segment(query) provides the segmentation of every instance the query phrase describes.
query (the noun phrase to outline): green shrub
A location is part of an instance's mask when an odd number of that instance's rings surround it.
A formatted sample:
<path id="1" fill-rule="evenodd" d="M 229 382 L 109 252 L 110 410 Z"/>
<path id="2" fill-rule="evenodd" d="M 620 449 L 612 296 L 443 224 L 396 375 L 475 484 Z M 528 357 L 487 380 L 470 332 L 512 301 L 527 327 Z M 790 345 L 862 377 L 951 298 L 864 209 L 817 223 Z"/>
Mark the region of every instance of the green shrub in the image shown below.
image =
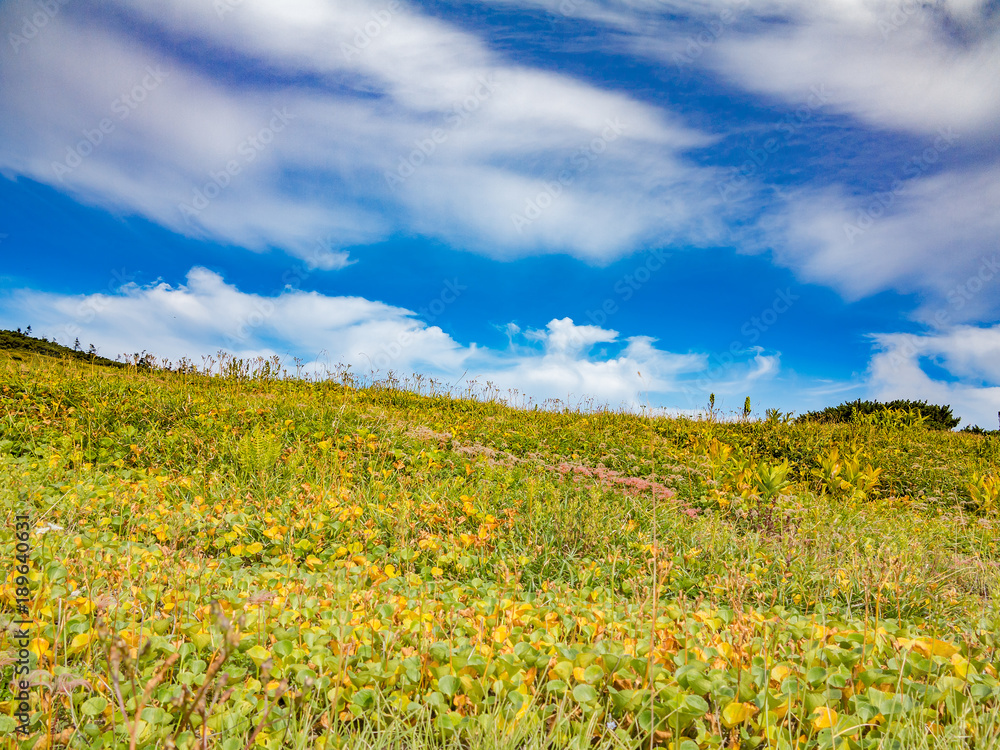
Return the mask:
<path id="1" fill-rule="evenodd" d="M 950 406 L 929 404 L 925 401 L 905 400 L 896 400 L 888 402 L 864 401 L 859 399 L 852 402 L 848 402 L 819 411 L 809 412 L 799 417 L 799 421 L 822 423 L 857 423 L 860 414 L 862 417 L 884 412 L 919 413 L 925 420 L 923 425 L 929 429 L 942 430 L 953 430 L 962 420 L 954 416 Z"/>

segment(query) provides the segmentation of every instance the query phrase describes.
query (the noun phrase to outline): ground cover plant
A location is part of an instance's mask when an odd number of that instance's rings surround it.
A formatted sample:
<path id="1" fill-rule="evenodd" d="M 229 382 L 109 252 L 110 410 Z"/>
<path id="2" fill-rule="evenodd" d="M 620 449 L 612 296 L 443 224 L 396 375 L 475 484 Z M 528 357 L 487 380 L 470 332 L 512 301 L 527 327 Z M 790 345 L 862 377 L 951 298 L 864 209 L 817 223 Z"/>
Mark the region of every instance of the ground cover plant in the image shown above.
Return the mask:
<path id="1" fill-rule="evenodd" d="M 345 372 L 319 382 L 285 377 L 278 362 L 217 362 L 212 378 L 192 367 L 106 366 L 26 352 L 0 354 L 0 554 L 4 562 L 4 693 L 0 695 L 0 731 L 11 747 L 134 748 L 678 748 L 983 748 L 997 746 L 999 730 L 1000 438 L 927 429 L 920 419 L 858 419 L 844 423 L 797 422 L 775 412 L 765 420 L 666 419 L 596 410 L 516 409 L 489 398 L 439 394 L 422 382 L 360 384 Z M 17 735 L 19 703 L 8 682 L 17 657 L 17 514 L 31 517 L 28 593 L 29 735 Z"/>

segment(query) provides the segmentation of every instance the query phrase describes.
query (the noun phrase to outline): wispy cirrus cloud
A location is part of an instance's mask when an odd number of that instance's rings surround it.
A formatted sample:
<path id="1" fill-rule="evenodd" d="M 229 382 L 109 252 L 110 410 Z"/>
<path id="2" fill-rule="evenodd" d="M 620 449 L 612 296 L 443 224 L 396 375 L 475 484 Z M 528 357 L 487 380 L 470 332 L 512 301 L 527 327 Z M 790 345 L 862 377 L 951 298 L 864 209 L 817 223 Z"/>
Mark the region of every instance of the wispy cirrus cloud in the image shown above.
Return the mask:
<path id="1" fill-rule="evenodd" d="M 543 9 L 557 18 L 585 21 L 608 30 L 603 40 L 622 53 L 658 60 L 668 74 L 683 79 L 696 74 L 716 77 L 719 85 L 758 97 L 759 104 L 806 113 L 792 140 L 777 132 L 741 134 L 737 125 L 728 136 L 746 164 L 731 167 L 722 184 L 723 201 L 745 220 L 733 235 L 737 245 L 749 250 L 766 249 L 806 280 L 831 286 L 852 300 L 886 290 L 920 294 L 931 308 L 940 304 L 953 286 L 995 248 L 1000 153 L 993 138 L 1000 121 L 1000 10 L 989 0 L 944 0 L 932 4 L 907 0 L 698 0 L 564 0 L 503 0 L 499 4 Z M 773 167 L 791 143 L 816 143 L 818 154 L 785 174 Z M 840 140 L 870 131 L 869 146 L 859 138 L 853 166 L 832 165 L 822 151 L 837 152 Z M 985 320 L 997 313 L 997 304 L 982 297 L 976 310 L 968 305 L 963 314 Z M 875 151 L 887 144 L 901 156 L 899 164 L 888 163 Z M 762 150 L 769 137 L 776 143 L 776 158 Z M 820 108 L 812 103 L 818 89 L 823 94 Z"/>
<path id="2" fill-rule="evenodd" d="M 995 269 L 1000 233 L 1000 166 L 975 169 L 955 170 L 899 182 L 887 190 L 866 195 L 850 194 L 839 188 L 796 192 L 768 219 L 771 236 L 780 238 L 773 251 L 777 261 L 796 270 L 803 279 L 833 286 L 848 299 L 858 299 L 888 289 L 921 294 L 925 301 L 916 315 L 928 321 L 942 308 L 949 308 L 949 322 L 990 319 L 1000 313 L 1000 271 Z M 971 276 L 978 276 L 985 263 L 985 284 L 998 277 L 993 293 L 970 295 L 960 307 L 946 303 Z"/>
<path id="3" fill-rule="evenodd" d="M 478 38 L 404 5 L 350 0 L 244 3 L 219 12 L 210 4 L 188 0 L 163 0 L 151 3 L 78 4 L 67 8 L 30 46 L 1 52 L 6 74 L 0 89 L 6 137 L 0 155 L 4 171 L 52 184 L 88 202 L 145 216 L 178 232 L 257 249 L 278 246 L 301 254 L 318 236 L 338 236 L 342 247 L 374 241 L 398 232 L 424 235 L 497 256 L 563 251 L 601 263 L 632 251 L 637 244 L 675 238 L 705 243 L 721 236 L 721 227 L 709 217 L 713 170 L 685 160 L 683 152 L 712 140 L 661 109 L 554 72 L 522 66 L 493 53 Z M 620 123 L 620 137 L 565 185 L 557 204 L 525 228 L 512 220 L 606 130 L 609 122 Z M 151 68 L 163 78 L 123 115 L 116 101 L 140 86 Z M 57 168 L 80 144 L 87 154 L 70 168 Z M 27 3 L 12 3 L 0 19 L 12 24 Z M 248 79 L 235 79 L 229 72 L 233 66 L 250 71 Z M 401 161 L 414 167 L 405 179 L 398 179 Z M 89 132 L 101 135 L 100 145 L 86 145 Z M 104 121 L 114 132 L 100 133 Z"/>

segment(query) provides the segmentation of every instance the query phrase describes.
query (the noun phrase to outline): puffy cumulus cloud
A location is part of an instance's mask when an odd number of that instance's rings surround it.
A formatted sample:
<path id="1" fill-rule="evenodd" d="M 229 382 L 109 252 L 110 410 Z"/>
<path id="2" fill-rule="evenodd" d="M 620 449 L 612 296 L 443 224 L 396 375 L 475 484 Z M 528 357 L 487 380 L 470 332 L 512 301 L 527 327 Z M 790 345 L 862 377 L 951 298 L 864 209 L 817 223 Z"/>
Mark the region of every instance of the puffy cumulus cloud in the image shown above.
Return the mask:
<path id="1" fill-rule="evenodd" d="M 551 356 L 577 356 L 582 352 L 588 352 L 596 343 L 612 343 L 618 339 L 618 332 L 591 325 L 575 325 L 571 319 L 567 318 L 551 320 L 546 329 L 529 331 L 524 334 L 526 339 L 542 342 L 546 353 Z"/>
<path id="2" fill-rule="evenodd" d="M 535 252 L 568 252 L 600 263 L 632 251 L 637 243 L 681 238 L 698 244 L 716 241 L 723 233 L 710 211 L 715 171 L 687 160 L 682 153 L 712 140 L 663 110 L 559 74 L 518 65 L 489 50 L 479 38 L 393 0 L 290 0 L 270 2 L 171 0 L 99 3 L 64 4 L 29 40 L 0 46 L 0 120 L 6 136 L 0 144 L 0 170 L 50 184 L 90 203 L 147 217 L 175 231 L 256 249 L 278 246 L 304 256 L 317 237 L 334 238 L 335 251 L 402 232 L 439 238 L 465 248 L 511 257 Z M 24 0 L 0 8 L 0 27 L 14 29 L 39 6 Z"/>
<path id="3" fill-rule="evenodd" d="M 558 399 L 573 405 L 588 403 L 633 409 L 641 408 L 649 402 L 673 398 L 681 391 L 685 378 L 706 369 L 706 356 L 698 354 L 681 354 L 666 352 L 655 347 L 655 339 L 644 336 L 630 337 L 621 342 L 619 332 L 590 325 L 577 325 L 569 318 L 551 320 L 545 329 L 524 332 L 521 337 L 540 348 L 537 352 L 514 346 L 509 355 L 486 364 L 487 369 L 481 376 L 482 380 L 541 399 Z M 596 357 L 591 353 L 596 344 L 617 345 L 612 355 L 604 348 Z"/>
<path id="4" fill-rule="evenodd" d="M 69 296 L 22 289 L 11 292 L 2 299 L 3 317 L 10 321 L 33 320 L 35 329 L 65 343 L 76 338 L 97 344 L 101 353 L 111 357 L 144 349 L 157 356 L 175 361 L 185 356 L 195 361 L 223 349 L 238 357 L 282 355 L 292 352 L 312 362 L 350 365 L 369 370 L 373 363 L 415 369 L 455 369 L 471 351 L 461 347 L 437 327 L 429 327 L 415 319 L 410 311 L 357 297 L 327 297 L 314 292 L 288 291 L 275 297 L 248 294 L 227 283 L 218 274 L 203 268 L 192 268 L 184 285 L 173 286 L 163 283 L 142 287 L 129 283 L 113 293 Z"/>
<path id="5" fill-rule="evenodd" d="M 243 292 L 210 270 L 191 268 L 184 285 L 153 284 L 141 287 L 130 283 L 106 294 L 66 295 L 23 289 L 11 290 L 0 295 L 0 325 L 15 327 L 30 319 L 36 332 L 68 344 L 78 337 L 85 347 L 93 342 L 106 357 L 143 351 L 174 361 L 185 357 L 197 363 L 221 349 L 242 358 L 280 356 L 286 363 L 294 356 L 304 362 L 305 371 L 320 375 L 348 364 L 358 373 L 407 375 L 416 372 L 451 383 L 464 379 L 520 393 L 538 402 L 553 398 L 575 406 L 590 404 L 635 409 L 666 404 L 685 405 L 695 393 L 702 404 L 701 388 L 746 395 L 747 388 L 771 388 L 779 374 L 778 359 L 755 348 L 742 360 L 732 359 L 723 371 L 710 369 L 707 355 L 696 353 L 675 353 L 656 348 L 654 338 L 643 336 L 621 337 L 619 332 L 590 325 L 577 325 L 569 318 L 553 319 L 543 329 L 522 331 L 516 324 L 507 327 L 511 345 L 505 349 L 490 349 L 457 342 L 438 327 L 425 325 L 412 311 L 357 297 L 333 297 L 289 288 L 274 297 Z"/>
<path id="6" fill-rule="evenodd" d="M 878 348 L 869 367 L 869 389 L 876 398 L 885 399 L 902 398 L 925 399 L 932 403 L 950 404 L 955 414 L 962 417 L 966 424 L 977 424 L 986 428 L 994 429 L 1000 402 L 1000 325 L 985 328 L 957 326 L 942 332 L 923 335 L 901 334 L 881 334 L 874 337 Z M 932 377 L 924 368 L 930 364 L 947 373 L 946 379 Z"/>

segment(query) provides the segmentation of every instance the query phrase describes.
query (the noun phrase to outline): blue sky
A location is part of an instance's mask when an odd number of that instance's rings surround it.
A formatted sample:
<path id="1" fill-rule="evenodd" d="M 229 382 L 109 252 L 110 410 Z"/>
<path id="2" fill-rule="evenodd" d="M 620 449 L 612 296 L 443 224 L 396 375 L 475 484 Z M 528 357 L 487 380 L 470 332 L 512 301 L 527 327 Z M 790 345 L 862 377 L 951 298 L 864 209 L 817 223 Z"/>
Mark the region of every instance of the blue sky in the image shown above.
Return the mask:
<path id="1" fill-rule="evenodd" d="M 342 363 L 361 373 L 422 373 L 446 382 L 490 382 L 534 399 L 697 412 L 713 391 L 726 409 L 738 410 L 748 394 L 756 409 L 806 410 L 854 398 L 922 398 L 951 405 L 968 422 L 993 428 L 1000 397 L 1000 4 L 994 0 L 759 0 L 499 0 L 445 3 L 392 0 L 37 0 L 0 3 L 0 324 L 94 345 L 106 356 L 145 350 L 173 360 L 227 350 L 239 356 L 279 356 L 322 372 Z"/>

